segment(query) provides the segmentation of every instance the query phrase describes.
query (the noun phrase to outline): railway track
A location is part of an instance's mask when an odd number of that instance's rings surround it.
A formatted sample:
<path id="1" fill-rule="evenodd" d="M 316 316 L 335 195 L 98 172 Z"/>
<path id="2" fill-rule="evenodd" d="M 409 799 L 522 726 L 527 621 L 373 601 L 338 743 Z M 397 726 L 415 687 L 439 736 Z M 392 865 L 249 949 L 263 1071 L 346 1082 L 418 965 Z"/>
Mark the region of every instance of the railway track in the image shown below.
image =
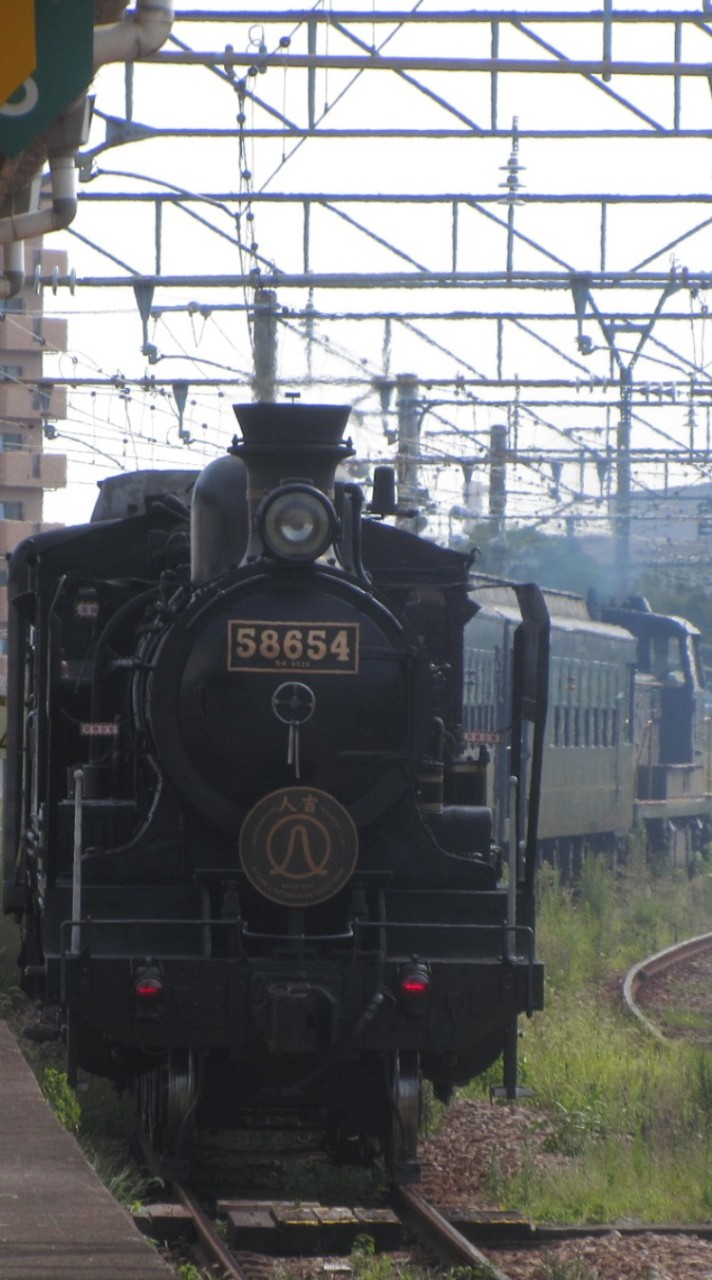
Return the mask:
<path id="1" fill-rule="evenodd" d="M 274 1191 L 256 1199 L 246 1199 L 263 1179 L 250 1176 L 256 1152 L 240 1152 L 240 1174 L 231 1177 L 233 1197 L 239 1184 L 239 1199 L 221 1199 L 222 1191 L 209 1179 L 191 1187 L 177 1171 L 172 1179 L 163 1174 L 175 1197 L 173 1205 L 154 1206 L 158 1217 L 143 1229 L 159 1243 L 190 1236 L 195 1243 L 189 1256 L 182 1247 L 180 1262 L 191 1261 L 208 1272 L 235 1280 L 273 1280 L 276 1266 L 283 1277 L 358 1275 L 359 1263 L 353 1248 L 358 1237 L 370 1236 L 378 1252 L 394 1257 L 394 1274 L 406 1265 L 434 1273 L 465 1267 L 473 1277 L 495 1280 L 538 1280 L 553 1269 L 588 1280 L 618 1280 L 625 1275 L 685 1276 L 685 1280 L 708 1280 L 712 1274 L 712 1225 L 632 1223 L 581 1227 L 539 1226 L 515 1214 L 476 1213 L 471 1205 L 448 1209 L 429 1202 L 418 1188 L 393 1188 L 391 1209 L 381 1208 L 364 1210 L 329 1207 L 315 1202 L 273 1199 Z M 221 1164 L 220 1188 L 225 1184 L 226 1168 Z"/>
<path id="2" fill-rule="evenodd" d="M 246 1231 L 247 1239 L 240 1243 L 239 1230 L 233 1233 L 232 1246 L 226 1244 L 222 1230 L 204 1210 L 196 1193 L 189 1185 L 176 1181 L 171 1185 L 175 1201 L 184 1211 L 182 1232 L 190 1231 L 197 1243 L 197 1255 L 200 1265 L 220 1268 L 221 1276 L 236 1280 L 252 1280 L 269 1274 L 274 1253 L 250 1248 L 256 1233 L 266 1233 L 269 1219 L 277 1223 L 285 1218 L 284 1202 L 236 1202 L 230 1215 L 250 1224 Z M 489 1280 L 510 1280 L 509 1276 L 499 1269 L 433 1205 L 414 1189 L 401 1187 L 395 1190 L 394 1198 L 404 1242 L 407 1238 L 436 1265 L 444 1268 L 469 1267 L 475 1275 L 482 1274 Z M 300 1204 L 291 1207 L 291 1226 L 300 1225 L 310 1245 L 313 1241 L 312 1224 L 347 1225 L 347 1218 L 355 1216 L 351 1210 Z M 276 1242 L 283 1238 L 275 1229 Z M 386 1210 L 381 1219 L 386 1221 Z"/>
<path id="3" fill-rule="evenodd" d="M 390 1249 L 400 1266 L 409 1259 L 431 1273 L 465 1266 L 472 1276 L 490 1280 L 526 1280 L 542 1274 L 542 1266 L 560 1266 L 562 1273 L 603 1280 L 620 1280 L 633 1256 L 641 1261 L 655 1257 L 680 1260 L 680 1271 L 634 1271 L 630 1274 L 685 1275 L 686 1279 L 709 1277 L 712 1245 L 711 1225 L 653 1227 L 648 1224 L 589 1227 L 537 1227 L 524 1221 L 503 1223 L 480 1216 L 477 1222 L 462 1222 L 462 1232 L 438 1209 L 412 1188 L 399 1188 L 394 1196 L 398 1216 L 395 1224 L 401 1236 L 398 1248 L 392 1239 Z M 344 1227 L 344 1218 L 355 1211 L 301 1203 L 288 1206 L 281 1201 L 224 1202 L 220 1207 L 224 1219 L 241 1224 L 227 1245 L 222 1231 L 205 1212 L 192 1187 L 175 1183 L 172 1190 L 183 1213 L 182 1235 L 191 1230 L 196 1240 L 195 1262 L 207 1270 L 216 1268 L 222 1280 L 271 1280 L 277 1260 L 280 1274 L 305 1276 L 305 1259 L 314 1258 L 314 1275 L 352 1271 L 348 1248 L 316 1249 L 315 1223 Z M 493 1229 L 500 1235 L 497 1245 L 490 1240 L 485 1256 L 467 1236 L 474 1228 L 477 1238 Z M 271 1247 L 255 1244 L 271 1218 L 274 1240 Z M 288 1250 L 280 1228 L 285 1224 L 291 1229 Z M 308 1237 L 300 1249 L 297 1236 Z M 597 1267 L 591 1271 L 584 1268 L 584 1261 Z M 693 1264 L 701 1260 L 701 1271 Z M 381 1211 L 384 1222 L 388 1211 Z"/>
<path id="4" fill-rule="evenodd" d="M 455 1214 L 456 1225 L 417 1190 L 405 1186 L 394 1190 L 393 1201 L 402 1229 L 401 1248 L 413 1249 L 429 1269 L 467 1267 L 474 1276 L 487 1276 L 488 1280 L 526 1280 L 539 1273 L 545 1259 L 560 1259 L 563 1267 L 584 1265 L 580 1274 L 610 1280 L 624 1273 L 631 1257 L 647 1265 L 652 1258 L 664 1269 L 672 1257 L 683 1269 L 678 1273 L 708 1279 L 712 1272 L 712 1229 L 709 1224 L 677 1225 L 628 1224 L 593 1228 L 539 1228 L 530 1223 L 507 1223 L 504 1231 L 488 1233 L 486 1216 L 478 1217 L 477 1223 Z M 683 986 L 691 972 L 700 986 L 712 993 L 712 932 L 658 952 L 632 967 L 623 984 L 624 1003 L 650 1034 L 661 1040 L 668 1038 L 651 1014 L 652 992 L 667 981 Z M 182 1204 L 188 1210 L 203 1248 L 202 1262 L 219 1266 L 225 1276 L 247 1280 L 269 1280 L 279 1248 L 264 1253 L 244 1242 L 241 1232 L 233 1232 L 231 1248 L 207 1218 L 190 1188 L 176 1189 Z M 330 1220 L 350 1211 L 301 1205 L 304 1215 Z M 310 1251 L 336 1259 L 328 1266 L 335 1271 L 341 1255 L 346 1270 L 350 1246 Z M 254 1216 L 269 1215 L 271 1204 L 266 1200 L 253 1204 Z M 712 1027 L 712 999 L 710 995 L 708 1025 Z M 597 1269 L 589 1273 L 585 1268 L 590 1263 Z M 488 1257 L 476 1245 L 481 1242 Z"/>
<path id="5" fill-rule="evenodd" d="M 624 980 L 622 993 L 625 1005 L 632 1015 L 636 1017 L 646 1031 L 661 1042 L 669 1038 L 674 1029 L 670 1026 L 665 1030 L 649 1016 L 655 1005 L 655 996 L 660 1001 L 666 975 L 670 976 L 673 971 L 679 972 L 684 965 L 701 985 L 712 990 L 712 933 L 706 933 L 660 951 L 633 966 L 628 972 Z M 709 1032 L 706 1037 L 695 1036 L 697 1042 L 711 1042 Z M 709 1005 L 708 1026 L 712 1026 L 712 999 Z M 706 981 L 705 976 L 709 971 L 710 982 Z M 665 1020 L 662 1015 L 659 1020 L 664 1026 Z M 683 1029 L 679 1027 L 675 1034 L 679 1035 Z"/>

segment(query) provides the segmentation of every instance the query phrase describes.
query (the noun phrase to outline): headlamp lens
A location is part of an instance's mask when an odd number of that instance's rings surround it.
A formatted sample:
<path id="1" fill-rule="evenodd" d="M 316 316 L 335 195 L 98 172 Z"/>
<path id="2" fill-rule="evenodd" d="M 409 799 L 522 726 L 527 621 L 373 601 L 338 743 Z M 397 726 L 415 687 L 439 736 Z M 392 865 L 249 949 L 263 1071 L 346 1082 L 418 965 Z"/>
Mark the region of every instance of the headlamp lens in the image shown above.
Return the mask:
<path id="1" fill-rule="evenodd" d="M 333 509 L 327 498 L 316 490 L 295 488 L 278 492 L 267 499 L 262 512 L 261 533 L 265 546 L 269 553 L 281 558 L 312 560 L 322 554 L 333 540 L 335 531 L 335 519 Z"/>

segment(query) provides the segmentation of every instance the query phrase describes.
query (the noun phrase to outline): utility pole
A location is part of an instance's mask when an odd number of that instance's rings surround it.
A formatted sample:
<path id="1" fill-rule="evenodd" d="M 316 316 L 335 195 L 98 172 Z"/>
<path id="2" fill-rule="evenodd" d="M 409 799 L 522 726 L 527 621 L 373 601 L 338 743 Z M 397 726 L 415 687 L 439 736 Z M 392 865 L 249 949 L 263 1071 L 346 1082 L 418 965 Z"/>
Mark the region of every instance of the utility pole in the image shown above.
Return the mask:
<path id="1" fill-rule="evenodd" d="M 489 512 L 491 521 L 492 535 L 490 542 L 490 552 L 495 573 L 503 573 L 506 559 L 506 514 L 507 492 L 506 484 L 507 450 L 507 426 L 503 424 L 494 424 L 490 432 Z"/>
<path id="2" fill-rule="evenodd" d="M 629 594 L 631 527 L 631 429 L 633 381 L 632 364 L 626 366 L 620 363 L 620 419 L 617 432 L 616 454 L 617 462 L 617 483 L 614 512 L 614 543 L 616 592 L 621 604 Z"/>
<path id="3" fill-rule="evenodd" d="M 252 383 L 255 400 L 264 403 L 274 403 L 276 398 L 277 356 L 277 296 L 274 290 L 256 289 L 253 316 L 253 352 L 254 372 Z"/>
<path id="4" fill-rule="evenodd" d="M 495 536 L 500 537 L 505 535 L 506 501 L 507 426 L 502 424 L 492 425 L 490 436 L 489 512 Z"/>
<path id="5" fill-rule="evenodd" d="M 397 470 L 398 484 L 398 506 L 406 510 L 412 510 L 418 507 L 419 485 L 419 442 L 421 418 L 419 395 L 419 383 L 416 375 L 409 373 L 396 375 L 398 434 Z M 398 524 L 409 526 L 411 517 L 399 517 Z"/>
<path id="6" fill-rule="evenodd" d="M 652 313 L 643 325 L 635 325 L 630 322 L 616 323 L 606 321 L 594 302 L 590 289 L 590 278 L 583 276 L 572 278 L 575 310 L 579 327 L 579 347 L 585 355 L 590 349 L 590 341 L 583 335 L 582 328 L 588 305 L 604 336 L 613 361 L 618 371 L 620 394 L 620 416 L 616 444 L 616 464 L 617 482 L 613 516 L 615 589 L 618 600 L 622 602 L 629 593 L 631 569 L 630 557 L 631 543 L 631 490 L 632 486 L 631 445 L 633 414 L 633 395 L 635 366 L 663 311 L 665 304 L 683 285 L 674 267 Z M 626 363 L 617 345 L 617 332 L 635 333 L 637 337 L 635 349 Z"/>

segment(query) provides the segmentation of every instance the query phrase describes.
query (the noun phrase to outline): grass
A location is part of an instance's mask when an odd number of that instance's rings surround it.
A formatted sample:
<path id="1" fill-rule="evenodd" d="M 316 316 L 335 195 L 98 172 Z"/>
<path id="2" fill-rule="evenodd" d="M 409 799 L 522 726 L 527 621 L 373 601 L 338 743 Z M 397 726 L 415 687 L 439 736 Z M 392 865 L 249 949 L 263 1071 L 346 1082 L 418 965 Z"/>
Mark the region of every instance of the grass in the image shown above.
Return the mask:
<path id="1" fill-rule="evenodd" d="M 401 1261 L 387 1254 L 377 1254 L 373 1239 L 367 1235 L 357 1238 L 349 1258 L 352 1280 L 434 1280 L 434 1275 L 446 1276 L 448 1280 L 490 1280 L 494 1273 L 494 1269 L 485 1264 L 481 1267 L 458 1267 L 444 1273 L 440 1272 L 434 1273 L 423 1268 L 414 1267 L 410 1262 Z M 278 1271 L 273 1280 L 283 1280 Z"/>
<path id="2" fill-rule="evenodd" d="M 600 858 L 587 858 L 577 892 L 563 888 L 556 874 L 546 870 L 541 879 L 539 949 L 547 969 L 547 1009 L 524 1027 L 521 1074 L 546 1122 L 545 1150 L 551 1158 L 543 1164 L 528 1151 L 519 1175 L 506 1181 L 493 1168 L 490 1190 L 504 1206 L 520 1210 L 543 1222 L 593 1223 L 629 1219 L 644 1221 L 707 1221 L 712 1207 L 712 1058 L 703 1050 L 679 1041 L 661 1044 L 649 1037 L 625 1014 L 616 994 L 620 978 L 630 964 L 684 936 L 709 930 L 712 922 L 712 874 L 704 862 L 692 879 L 678 872 L 662 876 L 651 869 L 637 847 L 623 871 L 614 876 Z"/>
<path id="3" fill-rule="evenodd" d="M 690 1033 L 694 1032 L 709 1037 L 710 1030 L 709 1019 L 707 1013 L 683 1008 L 677 1009 L 673 1008 L 665 1010 L 661 1020 L 663 1027 L 671 1031 L 678 1030 Z"/>

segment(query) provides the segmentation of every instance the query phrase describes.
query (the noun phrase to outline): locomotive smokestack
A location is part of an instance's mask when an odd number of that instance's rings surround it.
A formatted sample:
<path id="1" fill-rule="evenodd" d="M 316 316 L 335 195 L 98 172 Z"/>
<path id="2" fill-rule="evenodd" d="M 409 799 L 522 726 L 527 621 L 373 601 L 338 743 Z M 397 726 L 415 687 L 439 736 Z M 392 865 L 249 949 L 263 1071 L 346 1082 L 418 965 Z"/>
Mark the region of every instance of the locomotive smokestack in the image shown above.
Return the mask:
<path id="1" fill-rule="evenodd" d="M 251 536 L 245 559 L 253 559 L 265 553 L 264 541 L 258 530 L 258 509 L 268 495 L 283 486 L 307 486 L 317 490 L 333 502 L 336 467 L 355 452 L 350 442 L 341 439 L 350 414 L 349 406 L 312 406 L 301 404 L 253 404 L 233 406 L 243 438 L 233 444 L 230 452 L 244 462 L 248 476 L 248 504 Z"/>
<path id="2" fill-rule="evenodd" d="M 244 460 L 250 480 L 250 496 L 260 498 L 285 481 L 298 479 L 313 485 L 329 496 L 333 496 L 334 476 L 338 463 L 355 452 L 351 444 L 341 440 L 350 412 L 349 406 L 312 406 L 300 404 L 250 404 L 233 406 L 243 437 L 230 451 Z"/>

